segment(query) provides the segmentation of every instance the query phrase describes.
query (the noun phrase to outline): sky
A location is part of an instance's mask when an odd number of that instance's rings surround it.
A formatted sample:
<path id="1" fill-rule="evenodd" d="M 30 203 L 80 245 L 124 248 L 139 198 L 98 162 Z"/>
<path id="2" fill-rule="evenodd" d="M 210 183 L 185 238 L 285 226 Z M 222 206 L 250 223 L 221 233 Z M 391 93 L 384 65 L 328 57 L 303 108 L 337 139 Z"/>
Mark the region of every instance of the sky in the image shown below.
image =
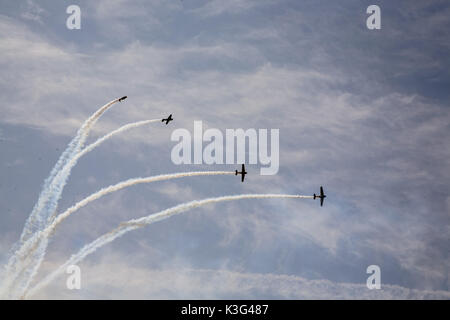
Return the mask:
<path id="1" fill-rule="evenodd" d="M 74 169 L 58 207 L 58 213 L 101 188 L 130 178 L 196 170 L 235 170 L 237 165 L 176 165 L 171 161 L 172 131 L 183 127 L 192 132 L 194 121 L 201 120 L 205 129 L 279 129 L 280 167 L 277 175 L 259 175 L 261 165 L 247 165 L 248 176 L 243 184 L 234 176 L 198 177 L 141 185 L 116 192 L 86 206 L 61 224 L 51 239 L 46 257 L 35 282 L 44 277 L 89 242 L 127 220 L 141 217 L 190 200 L 245 193 L 313 194 L 323 184 L 328 197 L 323 208 L 316 201 L 291 199 L 249 200 L 208 205 L 134 231 L 105 246 L 81 262 L 82 289 L 68 291 L 64 274 L 31 298 L 42 299 L 167 299 L 236 299 L 359 299 L 432 298 L 449 299 L 450 181 L 450 6 L 448 1 L 264 0 L 100 1 L 0 1 L 0 262 L 4 263 L 38 197 L 43 183 L 60 155 L 85 119 L 106 102 L 125 95 L 129 98 L 106 112 L 94 127 L 89 142 L 129 122 L 165 117 L 172 112 L 174 119 L 168 126 L 154 124 L 118 135 L 81 159 Z M 370 30 L 366 27 L 367 7 L 376 3 L 381 9 L 381 30 Z M 68 30 L 66 8 L 74 3 L 81 8 L 81 30 Z M 368 290 L 366 267 L 377 264 L 381 271 L 381 290 Z"/>

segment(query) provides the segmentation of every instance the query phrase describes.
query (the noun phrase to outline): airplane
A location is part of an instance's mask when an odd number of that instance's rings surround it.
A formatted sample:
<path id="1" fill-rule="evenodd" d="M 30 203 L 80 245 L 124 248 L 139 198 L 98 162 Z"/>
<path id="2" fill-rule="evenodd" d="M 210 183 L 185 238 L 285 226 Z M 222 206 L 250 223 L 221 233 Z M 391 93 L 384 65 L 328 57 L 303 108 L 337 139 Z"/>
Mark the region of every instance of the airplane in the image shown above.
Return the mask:
<path id="1" fill-rule="evenodd" d="M 323 206 L 324 198 L 327 196 L 324 193 L 323 188 L 321 185 L 320 190 L 320 195 L 316 195 L 314 192 L 313 199 L 315 200 L 316 198 L 320 198 L 320 206 Z"/>
<path id="2" fill-rule="evenodd" d="M 121 97 L 118 101 L 120 102 L 126 99 L 127 97 L 128 96 L 125 96 Z"/>
<path id="3" fill-rule="evenodd" d="M 242 163 L 241 172 L 238 172 L 238 170 L 235 170 L 235 175 L 241 174 L 242 175 L 241 180 L 241 182 L 244 182 L 245 175 L 248 173 L 245 171 L 245 165 L 243 164 Z"/>
<path id="4" fill-rule="evenodd" d="M 171 113 L 168 118 L 164 119 L 162 119 L 162 122 L 166 122 L 166 125 L 171 121 L 173 120 L 172 115 Z"/>

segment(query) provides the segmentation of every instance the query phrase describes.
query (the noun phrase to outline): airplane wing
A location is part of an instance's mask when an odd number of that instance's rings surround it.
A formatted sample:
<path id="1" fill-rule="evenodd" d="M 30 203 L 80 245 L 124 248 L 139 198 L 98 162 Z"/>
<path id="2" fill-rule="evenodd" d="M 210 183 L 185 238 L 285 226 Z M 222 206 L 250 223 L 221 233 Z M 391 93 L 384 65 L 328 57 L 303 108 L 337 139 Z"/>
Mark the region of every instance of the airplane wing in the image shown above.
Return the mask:
<path id="1" fill-rule="evenodd" d="M 320 198 L 320 206 L 323 206 L 324 198 L 322 198 L 324 197 Z"/>

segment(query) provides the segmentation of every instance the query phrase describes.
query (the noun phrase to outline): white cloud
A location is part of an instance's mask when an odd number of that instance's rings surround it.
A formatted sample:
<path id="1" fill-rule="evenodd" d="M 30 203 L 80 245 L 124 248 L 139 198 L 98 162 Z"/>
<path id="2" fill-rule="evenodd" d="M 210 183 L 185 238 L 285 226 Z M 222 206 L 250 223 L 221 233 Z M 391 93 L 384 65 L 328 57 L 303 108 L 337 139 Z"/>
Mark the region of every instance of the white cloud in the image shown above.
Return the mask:
<path id="1" fill-rule="evenodd" d="M 431 59 L 429 53 L 422 50 L 411 52 L 407 47 L 394 51 L 397 56 L 409 58 L 390 61 L 383 54 L 366 56 L 351 46 L 356 44 L 347 33 L 339 39 L 341 47 L 326 46 L 338 28 L 329 28 L 334 20 L 327 21 L 311 34 L 304 32 L 316 17 L 308 12 L 293 11 L 275 16 L 274 22 L 260 27 L 237 23 L 237 30 L 225 30 L 223 35 L 213 34 L 212 40 L 200 33 L 174 43 L 139 38 L 135 30 L 158 29 L 166 24 L 152 12 L 148 25 L 134 24 L 130 20 L 146 19 L 149 13 L 125 2 L 101 1 L 87 12 L 87 18 L 104 22 L 116 18 L 114 25 L 98 23 L 105 37 L 87 50 L 80 44 L 67 46 L 38 33 L 11 18 L 0 16 L 0 29 L 5 36 L 0 39 L 0 63 L 3 73 L 0 83 L 3 92 L 2 121 L 19 126 L 38 126 L 43 132 L 66 137 L 72 136 L 85 118 L 99 106 L 112 98 L 127 94 L 129 98 L 123 104 L 117 105 L 96 125 L 95 135 L 102 134 L 125 123 L 174 113 L 174 125 L 191 129 L 193 120 L 203 120 L 205 126 L 221 128 L 281 128 L 281 174 L 273 177 L 250 176 L 246 184 L 230 191 L 273 192 L 312 192 L 322 183 L 330 193 L 325 210 L 305 204 L 277 203 L 276 207 L 265 205 L 247 214 L 238 204 L 203 210 L 188 221 L 195 221 L 200 216 L 227 235 L 217 241 L 218 246 L 231 246 L 244 235 L 256 253 L 267 243 L 294 243 L 301 237 L 334 255 L 341 253 L 343 243 L 350 242 L 355 255 L 362 259 L 383 256 L 411 274 L 418 282 L 410 281 L 411 287 L 441 288 L 448 277 L 448 257 L 443 248 L 450 233 L 448 226 L 449 201 L 447 196 L 435 198 L 435 191 L 445 190 L 449 169 L 448 125 L 450 117 L 446 104 L 425 98 L 419 93 L 403 93 L 383 83 L 389 67 L 403 77 L 417 68 L 410 61 L 422 61 L 417 67 L 432 68 L 442 63 L 442 59 Z M 130 132 L 113 140 L 114 152 L 138 162 L 153 156 L 152 149 L 138 148 L 138 144 L 167 146 L 168 130 L 155 126 Z M 97 221 L 96 212 L 111 213 L 111 219 L 145 214 L 160 207 L 152 203 L 147 207 L 148 198 L 138 195 L 140 210 L 128 212 L 123 198 L 115 197 L 86 209 L 87 218 L 74 224 L 72 228 L 83 228 L 84 223 L 93 226 L 88 233 L 91 237 L 108 227 Z M 205 18 L 226 14 L 238 14 L 268 2 L 213 1 L 189 13 Z M 164 197 L 183 193 L 186 198 L 201 198 L 213 191 L 206 185 L 181 186 L 169 183 L 157 187 Z M 364 68 L 364 64 L 380 66 L 381 80 Z M 444 23 L 439 13 L 424 34 Z M 302 292 L 288 288 L 284 296 L 303 296 Z M 102 186 L 104 181 L 90 178 L 88 187 Z M 125 42 L 110 48 L 100 42 L 115 43 L 114 36 Z M 174 168 L 168 165 L 151 167 L 147 172 Z M 343 52 L 349 55 L 336 67 L 334 56 L 342 58 Z M 327 289 L 332 290 L 347 292 L 327 283 Z M 233 281 L 244 282 L 238 275 L 232 275 Z M 160 1 L 150 7 L 159 10 Z M 181 4 L 167 10 L 178 11 Z M 132 166 L 127 159 L 122 168 Z M 91 159 L 104 154 L 99 150 Z M 387 38 L 397 35 L 386 31 Z M 289 37 L 293 32 L 302 39 Z M 215 210 L 228 214 L 214 215 Z M 274 214 L 283 215 L 279 222 Z M 121 178 L 116 170 L 114 178 Z M 179 282 L 192 281 L 184 278 Z"/>
<path id="2" fill-rule="evenodd" d="M 237 14 L 245 12 L 247 10 L 253 9 L 258 6 L 267 5 L 271 1 L 259 0 L 249 0 L 245 1 L 239 0 L 232 0 L 224 1 L 216 0 L 206 1 L 206 4 L 201 7 L 191 10 L 195 13 L 203 17 L 211 17 L 223 14 Z"/>
<path id="3" fill-rule="evenodd" d="M 364 283 L 339 283 L 326 280 L 312 280 L 301 277 L 281 274 L 236 272 L 231 270 L 190 269 L 167 268 L 163 270 L 153 269 L 131 266 L 119 257 L 112 255 L 107 259 L 95 264 L 88 264 L 84 263 L 81 267 L 82 273 L 82 289 L 71 291 L 65 288 L 65 277 L 63 276 L 31 298 L 36 299 L 84 299 L 88 298 L 117 299 L 237 299 L 265 299 L 395 299 L 450 299 L 450 293 L 443 291 L 436 291 L 414 290 L 394 285 L 382 284 L 382 290 L 369 290 Z"/>
<path id="4" fill-rule="evenodd" d="M 45 10 L 32 0 L 27 0 L 22 11 L 21 16 L 23 19 L 32 21 L 36 22 L 40 24 L 43 24 L 42 17 L 43 15 L 47 15 L 48 14 L 46 10 Z"/>

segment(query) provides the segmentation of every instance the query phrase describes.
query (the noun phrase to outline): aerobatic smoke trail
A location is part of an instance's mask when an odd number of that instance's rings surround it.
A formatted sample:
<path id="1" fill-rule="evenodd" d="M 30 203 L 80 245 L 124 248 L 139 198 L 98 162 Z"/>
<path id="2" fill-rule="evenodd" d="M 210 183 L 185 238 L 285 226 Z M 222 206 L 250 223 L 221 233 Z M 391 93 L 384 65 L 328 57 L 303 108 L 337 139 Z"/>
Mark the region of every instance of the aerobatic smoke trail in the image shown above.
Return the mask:
<path id="1" fill-rule="evenodd" d="M 64 167 L 57 175 L 54 179 L 63 179 L 63 181 L 56 186 L 55 189 L 50 189 L 50 192 L 57 192 L 61 195 L 62 190 L 65 186 L 70 175 L 70 171 L 76 164 L 79 159 L 86 154 L 94 149 L 107 140 L 118 134 L 122 133 L 131 129 L 139 127 L 148 124 L 161 121 L 158 119 L 153 119 L 151 120 L 145 120 L 127 124 L 105 135 L 86 147 L 81 151 L 71 158 L 70 160 Z M 53 219 L 57 211 L 53 211 L 48 218 L 48 223 L 50 223 Z M 56 206 L 60 198 L 54 199 L 56 202 Z M 61 188 L 61 190 L 56 189 L 57 188 Z"/>
<path id="2" fill-rule="evenodd" d="M 79 159 L 87 153 L 91 151 L 107 140 L 116 135 L 124 132 L 128 130 L 152 123 L 161 121 L 158 119 L 153 119 L 151 120 L 145 120 L 127 124 L 105 135 L 86 147 L 81 151 L 72 157 L 69 161 L 54 178 L 55 183 L 49 186 L 51 194 L 53 192 L 60 195 L 64 188 L 70 175 L 71 170 L 76 164 Z M 17 271 L 22 273 L 24 278 L 27 275 L 26 279 L 30 279 L 32 274 L 36 274 L 40 263 L 31 264 L 31 270 L 26 271 L 18 270 Z M 41 242 L 39 244 L 38 252 L 45 252 L 47 246 L 47 242 Z M 49 204 L 49 207 L 56 207 L 60 197 L 53 199 L 54 204 Z M 53 211 L 52 214 L 48 215 L 48 224 L 54 218 L 56 211 Z M 17 274 L 13 275 L 9 275 L 10 279 L 13 280 L 18 278 Z M 58 181 L 59 178 L 63 181 Z M 28 286 L 25 284 L 21 286 Z M 11 269 L 9 265 L 9 269 Z"/>
<path id="3" fill-rule="evenodd" d="M 19 242 L 13 246 L 11 255 L 6 266 L 4 268 L 4 276 L 0 287 L 4 290 L 9 287 L 16 278 L 13 274 L 17 271 L 13 266 L 18 262 L 14 253 L 22 245 L 36 232 L 43 229 L 49 219 L 49 215 L 55 211 L 57 202 L 53 200 L 59 198 L 63 188 L 59 188 L 59 194 L 54 192 L 50 192 L 50 188 L 55 188 L 55 179 L 59 172 L 64 168 L 68 161 L 81 150 L 87 138 L 92 127 L 101 116 L 105 112 L 115 103 L 120 99 L 116 99 L 109 102 L 100 108 L 85 121 L 77 132 L 76 136 L 72 139 L 65 151 L 61 155 L 51 172 L 49 176 L 44 182 L 42 190 L 36 203 L 30 215 L 26 221 Z M 70 169 L 65 174 L 70 175 Z"/>
<path id="4" fill-rule="evenodd" d="M 29 276 L 27 277 L 25 285 L 22 286 L 24 291 L 25 290 L 35 275 L 45 255 L 46 246 L 41 246 L 40 241 L 49 237 L 58 225 L 73 213 L 87 204 L 108 194 L 134 185 L 159 181 L 168 180 L 186 177 L 221 175 L 234 175 L 234 172 L 226 171 L 199 171 L 197 172 L 187 172 L 154 176 L 142 178 L 136 178 L 127 180 L 104 188 L 80 201 L 59 215 L 43 230 L 37 232 L 29 239 L 15 252 L 15 256 L 17 263 L 14 267 L 16 274 L 22 272 L 29 266 L 25 262 L 29 260 L 30 255 L 35 255 L 40 258 L 32 261 L 31 272 L 28 272 Z"/>
<path id="5" fill-rule="evenodd" d="M 148 225 L 155 222 L 168 218 L 172 216 L 197 207 L 217 202 L 238 200 L 242 199 L 293 198 L 312 199 L 313 196 L 278 194 L 246 194 L 242 195 L 226 196 L 201 200 L 196 200 L 178 205 L 162 211 L 137 219 L 133 219 L 122 223 L 115 229 L 101 236 L 89 244 L 84 246 L 79 252 L 71 256 L 71 258 L 28 291 L 26 291 L 22 297 L 31 296 L 55 279 L 58 275 L 65 272 L 67 266 L 78 263 L 90 254 L 94 253 L 96 250 L 120 237 L 128 232 Z"/>
<path id="6" fill-rule="evenodd" d="M 56 176 L 70 159 L 71 158 L 80 151 L 86 140 L 92 127 L 101 116 L 105 112 L 115 103 L 120 99 L 116 99 L 109 102 L 100 108 L 83 123 L 76 135 L 69 144 L 56 163 L 49 176 L 45 181 L 40 195 L 29 217 L 26 222 L 20 238 L 20 242 L 24 242 L 35 232 L 42 229 L 48 218 L 45 213 L 53 212 L 56 207 L 43 211 L 42 210 L 51 199 L 52 198 L 60 196 L 49 192 L 49 188 L 54 184 L 54 180 Z"/>
<path id="7" fill-rule="evenodd" d="M 27 280 L 31 277 L 29 275 L 36 272 L 33 267 L 34 261 L 39 260 L 40 257 L 37 254 L 37 250 L 33 252 L 33 253 L 26 257 L 24 261 L 21 261 L 23 265 L 32 266 L 27 269 L 18 270 L 18 268 L 15 268 L 16 273 L 8 279 L 8 283 L 4 286 L 0 292 L 0 297 L 4 299 L 15 299 L 23 294 L 24 290 L 30 285 L 31 280 Z M 45 249 L 48 245 L 48 239 L 41 239 L 39 245 Z"/>

